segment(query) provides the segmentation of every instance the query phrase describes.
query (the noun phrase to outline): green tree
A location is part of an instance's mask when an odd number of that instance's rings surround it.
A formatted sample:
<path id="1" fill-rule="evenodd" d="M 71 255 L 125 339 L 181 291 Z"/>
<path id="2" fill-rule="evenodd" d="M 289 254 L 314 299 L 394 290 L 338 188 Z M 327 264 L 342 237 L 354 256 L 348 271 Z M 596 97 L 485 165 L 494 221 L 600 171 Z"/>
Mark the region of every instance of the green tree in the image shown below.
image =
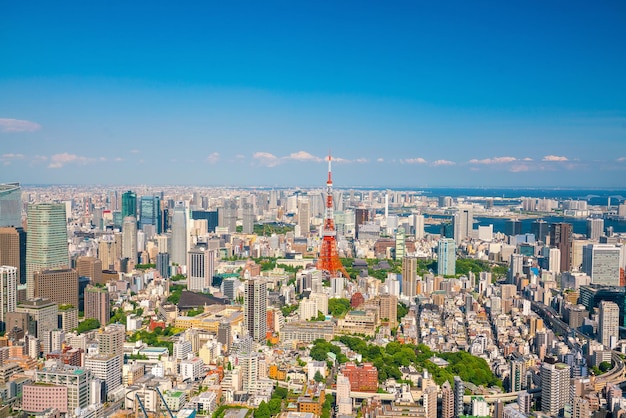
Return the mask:
<path id="1" fill-rule="evenodd" d="M 328 306 L 330 314 L 336 317 L 342 316 L 350 310 L 350 300 L 343 298 L 333 298 L 328 300 Z"/>
<path id="2" fill-rule="evenodd" d="M 87 318 L 78 324 L 77 331 L 78 335 L 91 330 L 100 328 L 100 321 L 94 318 Z"/>
<path id="3" fill-rule="evenodd" d="M 611 363 L 606 361 L 604 361 L 600 363 L 599 368 L 602 373 L 604 373 L 611 369 Z"/>
<path id="4" fill-rule="evenodd" d="M 287 398 L 288 394 L 288 389 L 281 387 L 277 387 L 272 394 L 272 398 L 284 399 Z"/>
<path id="5" fill-rule="evenodd" d="M 279 398 L 272 398 L 269 402 L 268 404 L 271 415 L 276 415 L 280 413 L 282 409 L 282 400 Z"/>
<path id="6" fill-rule="evenodd" d="M 323 375 L 321 374 L 319 370 L 315 372 L 314 379 L 317 383 L 318 383 L 322 382 L 324 379 Z"/>
<path id="7" fill-rule="evenodd" d="M 263 401 L 259 404 L 259 407 L 255 410 L 254 414 L 254 418 L 270 418 L 271 414 L 268 404 Z"/>

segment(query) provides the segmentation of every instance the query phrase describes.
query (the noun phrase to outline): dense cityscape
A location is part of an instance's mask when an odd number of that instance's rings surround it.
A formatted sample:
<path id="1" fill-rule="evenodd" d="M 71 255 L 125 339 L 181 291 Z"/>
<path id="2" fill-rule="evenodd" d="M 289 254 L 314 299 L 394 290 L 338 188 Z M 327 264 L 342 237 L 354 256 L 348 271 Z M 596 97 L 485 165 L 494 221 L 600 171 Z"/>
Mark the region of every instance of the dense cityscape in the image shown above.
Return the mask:
<path id="1" fill-rule="evenodd" d="M 624 284 L 626 202 L 615 192 L 604 198 L 563 199 L 538 197 L 451 196 L 420 191 L 335 189 L 329 155 L 326 187 L 315 189 L 227 189 L 195 187 L 105 187 L 0 185 L 1 344 L 2 416 L 80 417 L 193 416 L 234 417 L 492 417 L 620 417 L 626 411 L 624 361 L 626 342 L 619 335 L 626 323 Z M 505 221 L 501 232 L 475 218 Z M 572 221 L 587 225 L 584 233 L 573 233 Z M 530 221 L 530 231 L 522 231 L 522 220 Z M 562 222 L 546 223 L 557 216 Z"/>

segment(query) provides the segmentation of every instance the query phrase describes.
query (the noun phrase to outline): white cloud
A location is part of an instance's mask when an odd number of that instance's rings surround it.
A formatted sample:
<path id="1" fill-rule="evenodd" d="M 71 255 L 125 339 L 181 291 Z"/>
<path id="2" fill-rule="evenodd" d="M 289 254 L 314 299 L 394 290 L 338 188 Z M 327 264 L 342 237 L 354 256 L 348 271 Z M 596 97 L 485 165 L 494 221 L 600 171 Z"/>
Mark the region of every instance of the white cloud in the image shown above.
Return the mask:
<path id="1" fill-rule="evenodd" d="M 553 162 L 561 162 L 568 161 L 568 158 L 564 156 L 548 155 L 543 157 L 542 161 Z"/>
<path id="2" fill-rule="evenodd" d="M 265 152 L 257 152 L 253 154 L 252 158 L 256 160 L 262 165 L 269 167 L 274 167 L 280 164 L 280 158 L 276 156 L 273 154 Z"/>
<path id="3" fill-rule="evenodd" d="M 357 163 L 366 163 L 370 161 L 366 158 L 359 158 L 354 161 Z"/>
<path id="4" fill-rule="evenodd" d="M 206 157 L 206 161 L 210 163 L 210 164 L 214 164 L 218 162 L 219 160 L 220 154 L 216 152 L 212 152 L 214 153 L 209 154 L 207 158 Z"/>
<path id="5" fill-rule="evenodd" d="M 287 157 L 285 157 L 286 159 L 300 161 L 309 161 L 320 162 L 325 160 L 321 158 L 313 155 L 305 151 L 297 151 L 299 152 L 292 153 Z"/>
<path id="6" fill-rule="evenodd" d="M 94 160 L 87 157 L 79 156 L 75 154 L 63 153 L 59 154 L 55 154 L 50 157 L 50 163 L 47 168 L 60 168 L 67 164 L 71 163 L 82 164 L 86 164 Z"/>
<path id="7" fill-rule="evenodd" d="M 440 159 L 433 162 L 432 163 L 433 166 L 449 166 L 456 165 L 456 163 L 455 162 L 443 159 Z"/>
<path id="8" fill-rule="evenodd" d="M 15 160 L 20 160 L 24 159 L 24 155 L 23 154 L 7 153 L 5 154 L 0 155 L 0 163 L 1 161 L 4 166 L 12 165 L 10 164 Z"/>
<path id="9" fill-rule="evenodd" d="M 384 162 L 385 160 L 382 158 L 377 158 L 377 160 L 376 161 L 380 163 Z"/>
<path id="10" fill-rule="evenodd" d="M 626 157 L 621 157 L 617 159 L 618 162 L 622 162 L 626 161 Z"/>
<path id="11" fill-rule="evenodd" d="M 514 164 L 510 169 L 511 172 L 525 172 L 530 170 L 530 168 L 528 165 L 524 164 Z"/>
<path id="12" fill-rule="evenodd" d="M 116 157 L 114 160 L 115 162 L 119 162 L 123 161 L 123 158 L 119 157 Z"/>
<path id="13" fill-rule="evenodd" d="M 131 150 L 130 149 L 129 153 L 134 154 L 138 154 L 139 152 L 139 150 L 135 149 Z"/>
<path id="14" fill-rule="evenodd" d="M 15 119 L 5 118 L 0 118 L 0 132 L 33 132 L 41 129 L 41 125 L 32 121 Z"/>
<path id="15" fill-rule="evenodd" d="M 473 159 L 468 162 L 471 164 L 482 164 L 487 165 L 500 164 L 509 163 L 517 161 L 518 160 L 514 157 L 506 156 L 502 157 L 497 157 L 484 159 L 480 160 L 476 159 Z"/>
<path id="16" fill-rule="evenodd" d="M 522 159 L 522 161 L 526 161 L 528 162 L 533 161 L 533 159 L 529 157 L 526 157 Z"/>
<path id="17" fill-rule="evenodd" d="M 416 158 L 412 158 L 404 159 L 401 160 L 402 163 L 413 164 L 424 164 L 428 162 L 423 158 L 419 157 Z"/>

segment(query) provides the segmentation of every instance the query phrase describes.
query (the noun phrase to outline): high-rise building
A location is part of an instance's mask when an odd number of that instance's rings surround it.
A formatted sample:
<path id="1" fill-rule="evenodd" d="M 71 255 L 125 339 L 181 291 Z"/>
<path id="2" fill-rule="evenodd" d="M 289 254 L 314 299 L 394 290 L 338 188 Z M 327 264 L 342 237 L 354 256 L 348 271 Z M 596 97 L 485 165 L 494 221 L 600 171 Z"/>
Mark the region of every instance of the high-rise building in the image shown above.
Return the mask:
<path id="1" fill-rule="evenodd" d="M 19 183 L 5 183 L 0 185 L 0 227 L 21 227 L 22 225 L 21 211 L 22 207 L 21 196 L 21 188 Z"/>
<path id="2" fill-rule="evenodd" d="M 459 205 L 458 212 L 454 216 L 454 239 L 458 244 L 466 238 L 471 236 L 473 228 L 473 207 L 470 205 Z"/>
<path id="3" fill-rule="evenodd" d="M 369 209 L 365 208 L 357 208 L 354 210 L 355 216 L 355 223 L 356 237 L 359 238 L 359 231 L 360 227 L 364 225 L 368 222 L 370 221 L 370 213 Z"/>
<path id="4" fill-rule="evenodd" d="M 505 221 L 504 232 L 506 235 L 511 236 L 520 235 L 522 230 L 522 222 L 517 219 L 509 219 Z"/>
<path id="5" fill-rule="evenodd" d="M 416 215 L 412 215 L 413 221 L 413 230 L 411 231 L 414 235 L 416 239 L 420 239 L 424 238 L 425 229 L 424 228 L 425 223 L 424 218 L 425 220 L 424 215 L 418 214 L 414 214 Z"/>
<path id="6" fill-rule="evenodd" d="M 87 286 L 84 293 L 85 307 L 85 318 L 93 318 L 98 320 L 102 326 L 107 324 L 110 318 L 110 303 L 109 294 L 107 289 L 93 286 Z"/>
<path id="7" fill-rule="evenodd" d="M 58 385 L 67 387 L 68 411 L 74 411 L 78 408 L 85 408 L 89 406 L 90 402 L 90 386 L 94 379 L 90 371 L 76 367 L 65 365 L 59 365 L 50 367 L 35 371 L 35 382 L 47 385 Z"/>
<path id="8" fill-rule="evenodd" d="M 441 418 L 453 418 L 455 409 L 454 393 L 450 384 L 447 379 L 442 385 L 441 396 Z"/>
<path id="9" fill-rule="evenodd" d="M 610 286 L 620 286 L 621 248 L 614 245 L 608 244 L 589 244 L 583 247 L 583 254 L 582 271 L 591 277 L 591 284 Z"/>
<path id="10" fill-rule="evenodd" d="M 587 239 L 597 241 L 603 235 L 604 229 L 604 219 L 600 218 L 588 218 L 586 222 L 587 230 Z"/>
<path id="11" fill-rule="evenodd" d="M 405 257 L 406 249 L 406 242 L 405 229 L 402 227 L 397 227 L 395 235 L 395 253 L 394 257 L 396 260 L 400 260 Z"/>
<path id="12" fill-rule="evenodd" d="M 132 263 L 136 264 L 138 260 L 137 233 L 137 224 L 135 216 L 128 216 L 124 217 L 122 227 L 122 258 L 128 258 Z"/>
<path id="13" fill-rule="evenodd" d="M 26 270 L 27 298 L 34 298 L 34 272 L 41 270 L 59 268 L 69 268 L 68 242 L 66 212 L 64 204 L 44 203 L 28 206 L 28 236 L 26 250 Z"/>
<path id="14" fill-rule="evenodd" d="M 223 207 L 218 208 L 218 226 L 223 227 L 227 227 L 229 233 L 236 233 L 237 207 L 237 200 L 226 200 Z"/>
<path id="15" fill-rule="evenodd" d="M 192 219 L 197 220 L 207 220 L 208 228 L 208 232 L 214 233 L 215 229 L 218 225 L 218 211 L 200 211 L 194 210 L 191 215 Z"/>
<path id="16" fill-rule="evenodd" d="M 404 296 L 411 299 L 416 296 L 417 274 L 417 259 L 413 257 L 404 257 L 402 260 L 402 287 L 401 291 Z"/>
<path id="17" fill-rule="evenodd" d="M 89 277 L 93 283 L 98 284 L 104 284 L 102 272 L 102 262 L 99 258 L 84 256 L 82 256 L 77 258 L 76 265 L 76 269 L 79 277 Z"/>
<path id="18" fill-rule="evenodd" d="M 187 225 L 188 221 L 187 216 L 187 210 L 184 202 L 177 202 L 174 208 L 172 219 L 172 233 L 171 244 L 170 261 L 179 265 L 185 265 L 187 261 L 188 243 L 188 232 Z"/>
<path id="19" fill-rule="evenodd" d="M 591 411 L 589 402 L 587 399 L 577 396 L 575 396 L 573 400 L 572 411 L 571 418 L 588 418 L 590 415 L 590 411 Z"/>
<path id="20" fill-rule="evenodd" d="M 444 238 L 439 241 L 438 247 L 438 251 L 437 268 L 438 275 L 447 276 L 455 275 L 456 261 L 456 247 L 455 240 L 447 238 Z"/>
<path id="21" fill-rule="evenodd" d="M 517 353 L 513 353 L 510 363 L 510 392 L 518 392 L 526 388 L 526 363 L 523 357 Z"/>
<path id="22" fill-rule="evenodd" d="M 128 191 L 122 194 L 122 206 L 121 215 L 122 219 L 127 217 L 132 216 L 136 218 L 137 214 L 137 197 L 135 192 Z"/>
<path id="23" fill-rule="evenodd" d="M 142 196 L 140 199 L 140 229 L 147 225 L 154 225 L 157 234 L 163 233 L 161 215 L 162 216 L 160 198 L 157 196 Z"/>
<path id="24" fill-rule="evenodd" d="M 6 266 L 2 265 L 0 268 L 0 331 L 5 332 L 6 330 L 7 314 L 16 310 L 17 304 L 18 269 L 13 266 Z"/>
<path id="25" fill-rule="evenodd" d="M 424 390 L 423 397 L 423 403 L 425 411 L 425 418 L 437 418 L 437 386 L 429 386 Z"/>
<path id="26" fill-rule="evenodd" d="M 532 222 L 531 227 L 531 232 L 535 237 L 536 240 L 545 243 L 547 237 L 549 233 L 549 227 L 547 221 L 541 220 L 536 220 Z"/>
<path id="27" fill-rule="evenodd" d="M 29 320 L 29 333 L 39 339 L 44 356 L 50 351 L 50 331 L 56 329 L 58 325 L 58 311 L 57 304 L 47 299 L 30 299 L 17 305 L 15 312 L 28 314 Z"/>
<path id="28" fill-rule="evenodd" d="M 245 284 L 244 311 L 244 324 L 250 336 L 257 342 L 264 342 L 266 338 L 267 296 L 267 291 L 266 282 L 258 278 L 248 280 Z"/>
<path id="29" fill-rule="evenodd" d="M 601 301 L 599 311 L 598 336 L 598 341 L 608 348 L 613 348 L 616 344 L 619 338 L 619 308 L 616 303 L 609 301 Z"/>
<path id="30" fill-rule="evenodd" d="M 465 386 L 463 380 L 459 376 L 455 376 L 454 379 L 454 418 L 458 418 L 464 414 L 464 408 L 463 399 L 465 392 Z"/>
<path id="31" fill-rule="evenodd" d="M 90 370 L 94 377 L 99 379 L 104 382 L 105 389 L 105 393 L 108 393 L 116 389 L 122 385 L 122 366 L 120 356 L 109 354 L 100 354 L 93 356 L 89 356 L 85 358 L 85 370 Z"/>
<path id="32" fill-rule="evenodd" d="M 193 291 L 198 291 L 203 292 L 211 286 L 212 281 L 215 270 L 215 251 L 207 249 L 203 247 L 200 247 L 189 251 L 188 256 L 187 268 L 188 272 L 188 290 Z"/>
<path id="33" fill-rule="evenodd" d="M 219 323 L 218 327 L 217 338 L 218 342 L 222 345 L 223 351 L 224 353 L 228 353 L 230 349 L 232 343 L 231 326 L 228 321 L 224 320 Z"/>
<path id="34" fill-rule="evenodd" d="M 517 402 L 519 411 L 525 415 L 529 415 L 531 411 L 532 407 L 532 403 L 533 395 L 524 390 L 519 392 Z"/>
<path id="35" fill-rule="evenodd" d="M 167 253 L 161 253 L 161 252 L 157 254 L 156 263 L 156 268 L 159 272 L 162 278 L 169 278 L 170 276 L 169 265 L 169 254 Z"/>
<path id="36" fill-rule="evenodd" d="M 254 205 L 248 202 L 244 202 L 242 206 L 242 232 L 245 234 L 252 234 L 254 231 L 254 224 L 255 220 Z"/>
<path id="37" fill-rule="evenodd" d="M 541 386 L 541 411 L 551 416 L 558 416 L 563 409 L 569 397 L 570 367 L 565 364 L 545 361 L 542 365 L 540 370 Z"/>
<path id="38" fill-rule="evenodd" d="M 351 387 L 349 378 L 340 373 L 337 377 L 337 382 L 336 391 L 337 397 L 336 401 L 337 405 L 337 411 L 338 415 L 352 415 L 352 399 L 350 395 Z M 435 405 L 436 403 L 436 397 L 435 399 Z"/>
<path id="39" fill-rule="evenodd" d="M 18 271 L 18 283 L 22 284 L 26 284 L 26 234 L 23 228 L 5 227 L 0 227 L 0 265 L 17 267 Z"/>
<path id="40" fill-rule="evenodd" d="M 64 268 L 66 269 L 53 269 L 36 271 L 34 277 L 34 298 L 45 298 L 59 305 L 71 305 L 78 308 L 78 275 L 76 270 Z"/>
<path id="41" fill-rule="evenodd" d="M 572 241 L 572 224 L 566 223 L 554 223 L 550 225 L 549 237 L 550 239 L 550 245 L 557 248 L 561 251 L 561 259 L 560 268 L 561 272 L 571 271 Z"/>
<path id="42" fill-rule="evenodd" d="M 255 394 L 257 390 L 257 386 L 259 375 L 259 358 L 257 353 L 245 353 L 237 355 L 237 363 L 241 370 L 242 386 L 243 393 Z"/>
<path id="43" fill-rule="evenodd" d="M 381 319 L 387 318 L 389 320 L 389 324 L 390 328 L 394 328 L 398 325 L 397 322 L 397 310 L 398 300 L 396 296 L 390 295 L 379 295 L 378 301 Z"/>
<path id="44" fill-rule="evenodd" d="M 310 221 L 311 217 L 310 204 L 308 198 L 301 198 L 298 202 L 298 219 L 297 224 L 299 225 L 300 229 L 301 236 L 307 237 L 310 230 Z"/>

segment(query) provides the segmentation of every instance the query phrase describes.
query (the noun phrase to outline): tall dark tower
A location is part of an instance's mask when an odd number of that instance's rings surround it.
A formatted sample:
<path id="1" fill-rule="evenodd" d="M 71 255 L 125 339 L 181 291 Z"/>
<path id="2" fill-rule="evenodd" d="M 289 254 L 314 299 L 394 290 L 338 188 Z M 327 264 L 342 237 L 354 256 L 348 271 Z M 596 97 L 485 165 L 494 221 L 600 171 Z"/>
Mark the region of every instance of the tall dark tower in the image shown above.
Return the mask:
<path id="1" fill-rule="evenodd" d="M 321 245 L 319 258 L 317 264 L 318 269 L 329 273 L 330 277 L 338 277 L 341 272 L 346 279 L 350 277 L 339 259 L 336 238 L 336 232 L 334 224 L 334 212 L 331 164 L 331 157 L 329 154 L 328 159 L 328 173 L 326 197 L 325 219 L 323 229 L 323 240 Z"/>
<path id="2" fill-rule="evenodd" d="M 550 238 L 550 245 L 559 249 L 561 253 L 560 268 L 562 272 L 571 271 L 572 232 L 572 224 L 566 223 L 554 223 L 550 225 L 550 230 L 549 234 Z"/>
<path id="3" fill-rule="evenodd" d="M 135 192 L 128 191 L 122 194 L 122 219 L 128 216 L 137 216 L 137 197 Z"/>

